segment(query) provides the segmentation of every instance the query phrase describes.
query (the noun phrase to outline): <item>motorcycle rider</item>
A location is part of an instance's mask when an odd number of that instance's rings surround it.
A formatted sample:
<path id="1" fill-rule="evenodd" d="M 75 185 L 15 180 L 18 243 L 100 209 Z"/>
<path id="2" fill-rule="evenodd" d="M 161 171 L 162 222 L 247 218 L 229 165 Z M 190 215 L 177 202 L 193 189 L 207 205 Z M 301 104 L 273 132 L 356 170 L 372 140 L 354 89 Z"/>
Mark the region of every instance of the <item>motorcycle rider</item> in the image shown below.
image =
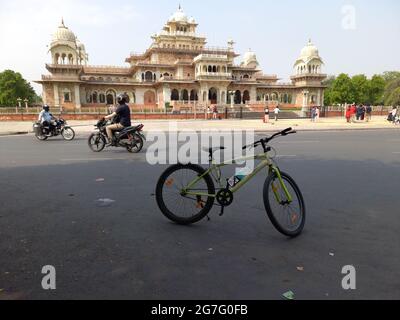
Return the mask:
<path id="1" fill-rule="evenodd" d="M 44 105 L 43 108 L 43 109 L 39 114 L 38 120 L 41 124 L 44 127 L 49 129 L 49 131 L 50 133 L 55 126 L 53 123 L 56 120 L 50 112 L 50 108 L 48 105 Z"/>
<path id="2" fill-rule="evenodd" d="M 111 114 L 105 117 L 104 116 L 104 120 L 108 120 L 112 119 L 116 116 L 118 121 L 114 124 L 108 125 L 106 129 L 109 142 L 107 146 L 115 146 L 115 142 L 113 140 L 113 131 L 117 130 L 121 130 L 127 127 L 131 127 L 131 114 L 130 109 L 127 103 L 129 103 L 129 97 L 126 93 L 117 95 L 117 101 L 119 105 L 115 111 Z"/>

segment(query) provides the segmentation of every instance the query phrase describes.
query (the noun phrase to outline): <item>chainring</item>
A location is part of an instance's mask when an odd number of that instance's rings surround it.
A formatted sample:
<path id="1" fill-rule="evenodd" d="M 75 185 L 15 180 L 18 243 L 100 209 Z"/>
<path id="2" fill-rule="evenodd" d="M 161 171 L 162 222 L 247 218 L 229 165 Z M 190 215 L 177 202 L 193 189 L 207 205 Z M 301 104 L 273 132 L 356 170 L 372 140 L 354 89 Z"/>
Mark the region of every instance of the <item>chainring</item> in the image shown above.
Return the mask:
<path id="1" fill-rule="evenodd" d="M 226 207 L 230 206 L 233 203 L 234 197 L 233 193 L 228 189 L 222 189 L 217 193 L 216 198 L 217 201 L 221 206 Z"/>

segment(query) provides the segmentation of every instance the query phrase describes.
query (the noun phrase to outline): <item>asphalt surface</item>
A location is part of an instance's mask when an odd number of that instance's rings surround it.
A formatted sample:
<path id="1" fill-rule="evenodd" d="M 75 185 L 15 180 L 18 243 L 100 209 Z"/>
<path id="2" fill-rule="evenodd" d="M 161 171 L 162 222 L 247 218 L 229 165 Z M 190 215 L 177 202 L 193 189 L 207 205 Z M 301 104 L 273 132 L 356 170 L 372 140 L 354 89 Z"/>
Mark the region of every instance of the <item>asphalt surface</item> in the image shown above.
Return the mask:
<path id="1" fill-rule="evenodd" d="M 89 152 L 84 135 L 70 143 L 57 138 L 41 143 L 32 136 L 0 137 L 0 299 L 273 299 L 282 299 L 282 294 L 291 290 L 297 299 L 400 299 L 400 187 L 400 132 L 388 131 L 305 132 L 283 138 L 273 144 L 281 155 L 277 160 L 282 170 L 288 172 L 301 187 L 307 205 L 307 223 L 303 234 L 298 238 L 290 240 L 279 234 L 268 220 L 262 200 L 263 174 L 257 177 L 239 193 L 222 218 L 217 208 L 212 211 L 211 218 L 189 227 L 182 227 L 169 222 L 159 211 L 153 194 L 158 178 L 166 167 L 162 165 L 152 166 L 147 163 L 145 149 L 141 154 L 131 155 L 124 150 L 111 149 L 98 154 Z M 57 290 L 43 291 L 41 270 L 44 265 L 53 265 L 57 272 Z M 342 287 L 342 267 L 353 264 L 357 272 L 357 290 L 345 291 Z M 102 198 L 116 200 L 109 207 L 101 207 L 95 201 Z"/>

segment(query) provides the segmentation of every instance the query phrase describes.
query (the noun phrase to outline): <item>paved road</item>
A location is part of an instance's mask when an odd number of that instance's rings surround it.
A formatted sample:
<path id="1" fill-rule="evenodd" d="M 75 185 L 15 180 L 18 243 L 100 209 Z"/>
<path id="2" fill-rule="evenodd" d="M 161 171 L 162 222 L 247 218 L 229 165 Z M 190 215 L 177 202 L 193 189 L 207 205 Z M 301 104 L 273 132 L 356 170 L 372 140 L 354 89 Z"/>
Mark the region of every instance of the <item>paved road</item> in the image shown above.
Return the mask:
<path id="1" fill-rule="evenodd" d="M 279 234 L 268 221 L 262 202 L 262 188 L 264 177 L 259 177 L 242 191 L 222 218 L 215 209 L 210 222 L 204 221 L 192 227 L 177 226 L 166 220 L 158 210 L 153 195 L 156 181 L 166 166 L 150 166 L 145 159 L 145 154 L 131 155 L 122 150 L 110 150 L 100 154 L 89 153 L 84 136 L 70 143 L 56 139 L 43 142 L 36 141 L 32 136 L 0 138 L 0 299 L 280 299 L 284 292 L 292 290 L 298 299 L 400 299 L 400 220 L 399 216 L 400 136 L 397 131 L 365 131 L 361 132 L 305 132 L 274 142 L 282 157 L 278 159 L 282 169 L 290 173 L 303 189 L 309 215 L 305 231 L 301 237 L 290 241 Z M 52 264 L 57 269 L 57 290 L 50 292 L 41 289 L 41 267 Z M 357 272 L 357 290 L 349 292 L 341 288 L 341 270 L 344 265 L 355 265 Z M 109 198 L 117 201 L 109 207 L 99 207 L 95 201 L 101 198 Z M 298 271 L 296 267 L 304 267 L 304 272 Z M 105 182 L 95 182 L 99 178 L 104 178 Z"/>

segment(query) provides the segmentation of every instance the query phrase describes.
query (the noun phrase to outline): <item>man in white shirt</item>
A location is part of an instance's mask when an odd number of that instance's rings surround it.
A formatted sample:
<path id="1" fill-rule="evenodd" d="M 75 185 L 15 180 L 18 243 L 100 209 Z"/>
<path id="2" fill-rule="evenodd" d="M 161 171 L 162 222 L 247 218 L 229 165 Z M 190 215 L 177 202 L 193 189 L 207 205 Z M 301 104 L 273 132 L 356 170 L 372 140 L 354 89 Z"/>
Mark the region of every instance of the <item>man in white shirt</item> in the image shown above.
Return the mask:
<path id="1" fill-rule="evenodd" d="M 279 104 L 274 110 L 275 117 L 275 121 L 278 121 L 278 117 L 280 112 Z"/>
<path id="2" fill-rule="evenodd" d="M 53 116 L 50 112 L 50 109 L 48 105 L 44 105 L 43 108 L 43 109 L 39 114 L 38 121 L 45 127 L 49 127 L 49 128 L 51 132 L 52 127 L 54 126 L 52 122 L 54 121 L 54 117 Z"/>

